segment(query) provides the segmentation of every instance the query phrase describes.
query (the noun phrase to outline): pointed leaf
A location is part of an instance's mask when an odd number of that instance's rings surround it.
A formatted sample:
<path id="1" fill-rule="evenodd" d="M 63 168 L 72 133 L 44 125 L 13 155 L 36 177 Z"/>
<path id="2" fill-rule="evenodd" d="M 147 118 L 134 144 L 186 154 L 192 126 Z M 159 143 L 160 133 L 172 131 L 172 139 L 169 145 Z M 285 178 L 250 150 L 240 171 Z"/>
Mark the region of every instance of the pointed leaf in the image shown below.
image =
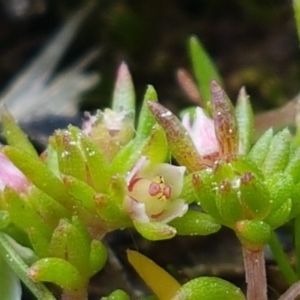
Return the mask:
<path id="1" fill-rule="evenodd" d="M 159 163 L 164 162 L 167 160 L 169 153 L 169 149 L 168 144 L 165 133 L 161 126 L 157 125 L 152 128 L 152 130 L 143 150 L 142 151 L 142 155 L 148 157 L 151 162 L 154 163 Z"/>
<path id="2" fill-rule="evenodd" d="M 152 130 L 152 127 L 155 125 L 156 121 L 149 109 L 147 102 L 152 101 L 157 102 L 157 95 L 155 90 L 153 86 L 149 85 L 147 88 L 144 98 L 141 110 L 139 117 L 139 120 L 137 128 L 137 135 L 142 138 L 147 138 L 150 134 Z"/>
<path id="3" fill-rule="evenodd" d="M 270 129 L 264 133 L 254 145 L 250 151 L 248 155 L 248 158 L 254 162 L 257 166 L 261 167 L 264 162 L 269 151 L 269 149 L 273 136 L 273 131 L 274 130 Z"/>
<path id="4" fill-rule="evenodd" d="M 205 168 L 205 163 L 202 159 L 198 153 L 192 140 L 188 133 L 181 123 L 180 120 L 167 109 L 159 103 L 152 102 L 148 102 L 148 106 L 155 117 L 158 123 L 162 126 L 165 131 L 171 152 L 179 164 L 187 167 L 187 170 L 190 172 L 196 171 Z"/>
<path id="5" fill-rule="evenodd" d="M 38 154 L 26 135 L 14 119 L 13 117 L 7 109 L 3 106 L 0 111 L 0 120 L 2 121 L 3 129 L 3 133 L 9 145 L 17 147 L 25 151 L 34 157 L 38 158 Z"/>
<path id="6" fill-rule="evenodd" d="M 102 297 L 101 300 L 130 300 L 130 298 L 127 293 L 126 293 L 122 290 L 116 289 L 118 290 L 113 291 L 108 297 Z"/>
<path id="7" fill-rule="evenodd" d="M 35 159 L 30 155 L 20 149 L 13 147 L 9 146 L 5 146 L 2 151 L 25 175 L 30 181 L 44 192 L 49 195 L 53 198 L 58 201 L 64 206 L 68 206 L 72 207 L 72 203 L 70 200 L 68 193 L 67 193 L 63 184 L 42 162 Z"/>
<path id="8" fill-rule="evenodd" d="M 168 300 L 172 298 L 181 286 L 173 277 L 147 257 L 138 252 L 131 250 L 127 250 L 127 256 L 130 263 L 134 268 L 140 276 L 156 295 L 160 300 Z"/>
<path id="9" fill-rule="evenodd" d="M 229 160 L 233 157 L 238 153 L 239 141 L 239 135 L 236 117 L 234 111 L 233 105 L 225 92 L 219 84 L 213 79 L 210 84 L 211 88 L 212 96 L 212 101 L 211 99 L 213 117 L 217 139 L 219 143 L 221 149 L 221 153 L 224 160 Z"/>
<path id="10" fill-rule="evenodd" d="M 208 55 L 203 46 L 195 36 L 192 36 L 189 41 L 189 49 L 192 62 L 194 73 L 198 83 L 200 93 L 204 101 L 207 103 L 210 101 L 211 97 L 210 83 L 212 79 L 214 79 L 221 83 L 222 81 L 220 76 L 215 66 Z"/>
<path id="11" fill-rule="evenodd" d="M 127 64 L 123 62 L 118 69 L 116 81 L 113 94 L 112 109 L 113 110 L 117 112 L 125 111 L 126 112 L 130 112 L 134 113 L 135 109 L 135 95 L 134 88 L 132 80 L 131 75 L 128 69 Z"/>
<path id="12" fill-rule="evenodd" d="M 265 175 L 266 176 L 270 176 L 277 172 L 283 171 L 286 167 L 289 161 L 290 147 L 291 135 L 288 129 L 285 129 L 275 135 L 272 140 L 265 160 L 262 166 L 262 169 Z"/>
<path id="13" fill-rule="evenodd" d="M 250 149 L 253 136 L 254 128 L 254 119 L 253 112 L 249 98 L 244 87 L 240 90 L 240 92 L 238 96 L 237 104 L 235 110 L 238 126 L 240 141 L 241 139 L 243 153 L 247 154 L 248 153 Z"/>
<path id="14" fill-rule="evenodd" d="M 109 167 L 107 162 L 105 156 L 96 144 L 90 139 L 84 135 L 82 135 L 81 140 L 82 149 L 85 155 L 86 163 L 90 177 L 91 177 L 92 185 L 96 191 L 101 192 L 105 192 L 109 183 L 110 175 Z"/>

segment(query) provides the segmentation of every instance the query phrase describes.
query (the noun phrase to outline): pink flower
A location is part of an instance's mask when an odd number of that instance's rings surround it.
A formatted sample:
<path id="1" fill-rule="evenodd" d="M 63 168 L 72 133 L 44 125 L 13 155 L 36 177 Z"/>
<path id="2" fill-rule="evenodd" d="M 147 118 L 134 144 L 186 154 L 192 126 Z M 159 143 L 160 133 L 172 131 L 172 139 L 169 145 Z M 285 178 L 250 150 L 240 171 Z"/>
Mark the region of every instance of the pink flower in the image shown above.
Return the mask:
<path id="1" fill-rule="evenodd" d="M 127 177 L 127 195 L 125 199 L 124 206 L 130 217 L 134 220 L 141 223 L 145 223 L 153 221 L 167 223 L 177 217 L 179 217 L 186 213 L 188 206 L 183 199 L 178 198 L 181 192 L 183 185 L 183 176 L 185 172 L 185 167 L 179 167 L 164 163 L 157 164 L 153 165 L 146 157 L 142 157 L 136 164 Z"/>
<path id="2" fill-rule="evenodd" d="M 211 165 L 218 159 L 229 161 L 237 155 L 243 152 L 243 148 L 239 139 L 237 123 L 233 107 L 228 97 L 219 84 L 214 79 L 211 83 L 212 98 L 211 102 L 212 108 L 212 118 L 209 118 L 202 108 L 197 107 L 195 113 L 194 121 L 192 122 L 188 113 L 183 116 L 182 121 L 183 125 L 190 135 L 198 152 L 203 159 Z"/>
<path id="3" fill-rule="evenodd" d="M 215 127 L 213 119 L 209 118 L 201 107 L 197 107 L 195 113 L 194 121 L 192 123 L 189 112 L 185 114 L 182 119 L 182 123 L 183 125 L 190 135 L 194 143 L 199 154 L 204 158 L 214 158 L 220 156 L 220 148 L 219 143 L 217 139 L 215 131 Z"/>
<path id="4" fill-rule="evenodd" d="M 3 191 L 5 188 L 7 186 L 13 189 L 18 192 L 24 192 L 26 191 L 29 184 L 29 182 L 22 172 L 2 153 L 0 151 L 0 191 Z"/>

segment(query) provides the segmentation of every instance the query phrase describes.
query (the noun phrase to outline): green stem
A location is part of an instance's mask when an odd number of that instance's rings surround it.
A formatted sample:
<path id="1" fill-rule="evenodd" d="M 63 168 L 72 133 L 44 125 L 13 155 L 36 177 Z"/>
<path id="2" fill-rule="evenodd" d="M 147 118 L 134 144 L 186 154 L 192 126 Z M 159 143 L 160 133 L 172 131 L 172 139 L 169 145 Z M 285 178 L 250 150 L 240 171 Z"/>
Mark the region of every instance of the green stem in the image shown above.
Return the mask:
<path id="1" fill-rule="evenodd" d="M 29 268 L 22 259 L 19 255 L 13 248 L 10 244 L 6 236 L 3 232 L 0 232 L 0 254 L 2 257 L 15 273 L 23 282 L 30 290 L 36 297 L 39 300 L 56 300 L 52 294 L 43 284 L 34 282 L 33 280 L 29 278 L 28 273 Z"/>
<path id="2" fill-rule="evenodd" d="M 285 253 L 282 248 L 282 246 L 279 241 L 275 233 L 273 231 L 269 244 L 270 248 L 281 273 L 289 285 L 291 285 L 297 281 L 298 279 L 296 274 L 291 266 L 289 261 Z"/>

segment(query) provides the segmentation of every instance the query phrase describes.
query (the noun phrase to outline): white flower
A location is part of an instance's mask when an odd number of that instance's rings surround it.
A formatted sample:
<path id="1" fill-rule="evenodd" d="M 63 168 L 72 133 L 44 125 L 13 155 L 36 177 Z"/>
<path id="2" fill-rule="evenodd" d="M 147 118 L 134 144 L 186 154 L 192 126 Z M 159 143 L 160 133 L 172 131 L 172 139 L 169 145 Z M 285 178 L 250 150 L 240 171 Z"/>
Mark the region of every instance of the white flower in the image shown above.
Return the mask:
<path id="1" fill-rule="evenodd" d="M 183 185 L 183 178 L 185 171 L 185 167 L 179 167 L 164 163 L 156 164 L 153 165 L 146 157 L 142 157 L 136 164 L 127 177 L 127 195 L 125 199 L 124 205 L 127 212 L 132 219 L 141 223 L 145 223 L 153 221 L 167 223 L 174 219 L 183 215 L 188 210 L 188 206 L 183 199 L 178 198 L 181 192 Z"/>

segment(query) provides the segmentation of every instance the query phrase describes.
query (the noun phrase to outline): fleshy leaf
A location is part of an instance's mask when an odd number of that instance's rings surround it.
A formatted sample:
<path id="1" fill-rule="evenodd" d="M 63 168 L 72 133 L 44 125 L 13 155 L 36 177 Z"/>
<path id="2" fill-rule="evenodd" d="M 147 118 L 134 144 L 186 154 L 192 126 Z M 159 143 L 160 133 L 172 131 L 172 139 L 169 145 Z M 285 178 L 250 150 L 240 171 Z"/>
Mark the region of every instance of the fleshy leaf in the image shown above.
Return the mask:
<path id="1" fill-rule="evenodd" d="M 210 300 L 222 299 L 223 300 L 246 300 L 246 299 L 242 292 L 239 288 L 228 282 L 222 279 L 213 277 L 201 277 L 191 280 L 182 286 L 176 294 L 171 300 L 189 300 L 193 299 Z"/>
<path id="2" fill-rule="evenodd" d="M 132 250 L 127 250 L 127 256 L 130 263 L 134 268 L 140 276 L 156 295 L 160 300 L 170 300 L 175 294 L 181 286 L 174 278 L 163 269 L 148 258 L 140 253 Z"/>
<path id="3" fill-rule="evenodd" d="M 138 232 L 145 238 L 149 240 L 155 241 L 169 239 L 175 236 L 176 232 L 175 228 L 172 227 L 164 223 L 158 222 L 153 222 L 141 223 L 134 221 L 133 222 L 135 227 Z"/>
<path id="4" fill-rule="evenodd" d="M 154 125 L 155 125 L 156 121 L 149 109 L 148 105 L 147 104 L 148 101 L 152 101 L 157 102 L 157 94 L 153 86 L 149 85 L 144 96 L 144 98 L 141 110 L 139 117 L 139 120 L 137 128 L 137 135 L 142 138 L 147 138 L 150 134 Z"/>
<path id="5" fill-rule="evenodd" d="M 178 235 L 208 235 L 217 232 L 222 226 L 214 220 L 215 219 L 208 214 L 193 210 L 188 210 L 183 216 L 174 220 L 168 224 L 176 229 Z"/>
<path id="6" fill-rule="evenodd" d="M 80 149 L 78 139 L 73 136 L 76 133 L 74 132 L 75 128 L 68 130 L 57 130 L 55 134 L 52 138 L 53 139 L 52 144 L 57 152 L 57 156 L 59 165 L 60 172 L 66 175 L 69 175 L 79 179 L 80 180 L 85 181 L 87 180 L 86 167 L 85 163 L 84 158 Z"/>
<path id="7" fill-rule="evenodd" d="M 72 206 L 71 200 L 62 182 L 40 161 L 35 159 L 29 154 L 17 148 L 9 146 L 5 146 L 2 151 L 25 175 L 30 181 L 44 192 L 61 203 L 64 206 Z"/>
<path id="8" fill-rule="evenodd" d="M 86 136 L 82 134 L 81 141 L 82 149 L 85 155 L 86 162 L 91 182 L 92 180 L 92 185 L 96 191 L 101 192 L 106 192 L 110 177 L 109 167 L 107 162 L 105 156 L 96 144 L 92 142 L 92 140 Z"/>
<path id="9" fill-rule="evenodd" d="M 269 191 L 267 187 L 255 174 L 251 172 L 247 172 L 241 176 L 240 185 L 240 196 L 241 202 L 244 212 L 245 217 L 249 219 L 262 219 L 266 217 L 269 213 L 271 208 L 271 197 Z"/>
<path id="10" fill-rule="evenodd" d="M 216 68 L 202 45 L 196 37 L 192 36 L 189 41 L 189 49 L 193 67 L 194 73 L 198 83 L 200 93 L 205 103 L 207 103 L 210 101 L 211 97 L 210 83 L 212 79 L 216 79 L 220 83 L 222 82 L 221 78 Z"/>
<path id="11" fill-rule="evenodd" d="M 78 179 L 71 176 L 63 176 L 63 181 L 68 191 L 78 202 L 78 204 L 87 209 L 91 211 L 94 211 L 95 207 L 95 203 L 93 199 L 96 193 L 94 189 L 84 182 L 79 180 Z"/>
<path id="12" fill-rule="evenodd" d="M 144 148 L 142 151 L 142 155 L 147 157 L 154 163 L 160 163 L 166 161 L 167 158 L 169 153 L 169 149 L 165 133 L 161 126 L 157 125 L 155 127 L 155 124 L 146 143 Z"/>
<path id="13" fill-rule="evenodd" d="M 87 230 L 81 223 L 78 218 L 73 217 L 73 221 L 72 223 L 66 219 L 62 219 L 53 234 L 49 251 L 53 256 L 60 258 L 65 259 L 75 266 L 80 273 L 83 278 L 88 278 L 90 270 L 89 264 L 90 260 L 90 247 L 91 239 Z"/>
<path id="14" fill-rule="evenodd" d="M 257 166 L 261 167 L 265 160 L 268 153 L 269 149 L 273 136 L 273 129 L 269 129 L 264 133 L 254 145 L 250 151 L 248 155 L 248 158 L 254 162 Z"/>
<path id="15" fill-rule="evenodd" d="M 90 276 L 94 275 L 95 274 L 104 267 L 105 263 L 106 263 L 108 254 L 106 248 L 102 242 L 97 240 L 93 240 L 91 244 L 90 261 Z"/>
<path id="16" fill-rule="evenodd" d="M 194 173 L 192 181 L 197 199 L 197 204 L 202 206 L 205 212 L 209 214 L 213 217 L 214 217 L 219 223 L 222 219 L 216 205 L 215 198 L 216 194 L 215 193 L 216 184 L 213 180 L 212 174 L 211 170 L 207 169 L 202 171 L 198 173 Z"/>
<path id="17" fill-rule="evenodd" d="M 294 183 L 296 183 L 300 182 L 300 171 L 299 173 L 300 167 L 300 148 L 298 148 L 293 154 L 289 161 L 287 166 L 284 171 L 284 175 L 285 174 L 289 176 L 292 176 Z"/>
<path id="18" fill-rule="evenodd" d="M 75 290 L 79 289 L 83 287 L 84 283 L 79 272 L 72 264 L 65 260 L 60 258 L 51 257 L 49 258 L 44 258 L 39 260 L 30 267 L 28 274 L 30 278 L 37 282 L 51 282 L 65 289 Z"/>
<path id="19" fill-rule="evenodd" d="M 130 112 L 134 112 L 135 110 L 135 95 L 134 88 L 131 76 L 126 63 L 123 62 L 118 69 L 116 81 L 113 94 L 112 106 L 112 110 L 118 112 L 123 112 L 121 111 Z"/>
<path id="20" fill-rule="evenodd" d="M 107 297 L 102 297 L 101 300 L 130 300 L 130 298 L 127 293 L 126 294 L 123 290 L 119 290 L 119 289 L 114 291 Z"/>
<path id="21" fill-rule="evenodd" d="M 165 131 L 171 152 L 179 164 L 187 167 L 187 170 L 190 172 L 196 171 L 205 168 L 205 163 L 199 155 L 191 138 L 183 126 L 178 118 L 170 111 L 160 104 L 153 102 L 148 102 L 149 107 L 156 119 L 158 123 L 162 126 Z"/>
<path id="22" fill-rule="evenodd" d="M 3 128 L 3 133 L 9 145 L 17 147 L 25 151 L 34 157 L 38 158 L 38 154 L 26 135 L 14 119 L 13 117 L 8 110 L 4 107 L 3 106 L 0 110 L 0 118 L 2 122 Z"/>
<path id="23" fill-rule="evenodd" d="M 288 129 L 285 129 L 275 135 L 272 140 L 269 149 L 268 153 L 262 166 L 262 169 L 265 175 L 266 176 L 270 176 L 277 172 L 283 171 L 286 167 L 289 161 L 290 147 L 291 135 Z"/>
<path id="24" fill-rule="evenodd" d="M 236 232 L 243 246 L 249 250 L 254 251 L 258 251 L 262 249 L 269 241 L 271 237 L 271 232 L 272 234 L 271 228 L 267 223 L 263 221 L 251 220 L 244 220 L 236 223 L 235 228 L 236 228 Z"/>
<path id="25" fill-rule="evenodd" d="M 249 100 L 249 96 L 248 96 L 244 87 L 240 90 L 240 92 L 238 96 L 237 104 L 235 110 L 235 112 L 237 119 L 239 133 L 239 137 L 241 141 L 243 150 L 244 151 L 242 152 L 247 154 L 250 149 L 251 144 L 253 136 L 254 128 L 254 120 L 253 111 Z"/>
<path id="26" fill-rule="evenodd" d="M 232 184 L 228 180 L 224 180 L 218 185 L 217 192 L 215 202 L 216 202 L 216 206 L 220 215 L 222 219 L 222 224 L 232 227 L 234 223 L 243 218 L 243 208 L 241 205 L 237 190 L 233 188 Z"/>
<path id="27" fill-rule="evenodd" d="M 238 153 L 239 141 L 239 137 L 236 117 L 235 116 L 233 105 L 223 89 L 214 79 L 210 83 L 212 95 L 212 106 L 213 118 L 215 126 L 217 139 L 218 139 L 221 150 L 221 155 L 224 160 L 229 160 Z"/>

